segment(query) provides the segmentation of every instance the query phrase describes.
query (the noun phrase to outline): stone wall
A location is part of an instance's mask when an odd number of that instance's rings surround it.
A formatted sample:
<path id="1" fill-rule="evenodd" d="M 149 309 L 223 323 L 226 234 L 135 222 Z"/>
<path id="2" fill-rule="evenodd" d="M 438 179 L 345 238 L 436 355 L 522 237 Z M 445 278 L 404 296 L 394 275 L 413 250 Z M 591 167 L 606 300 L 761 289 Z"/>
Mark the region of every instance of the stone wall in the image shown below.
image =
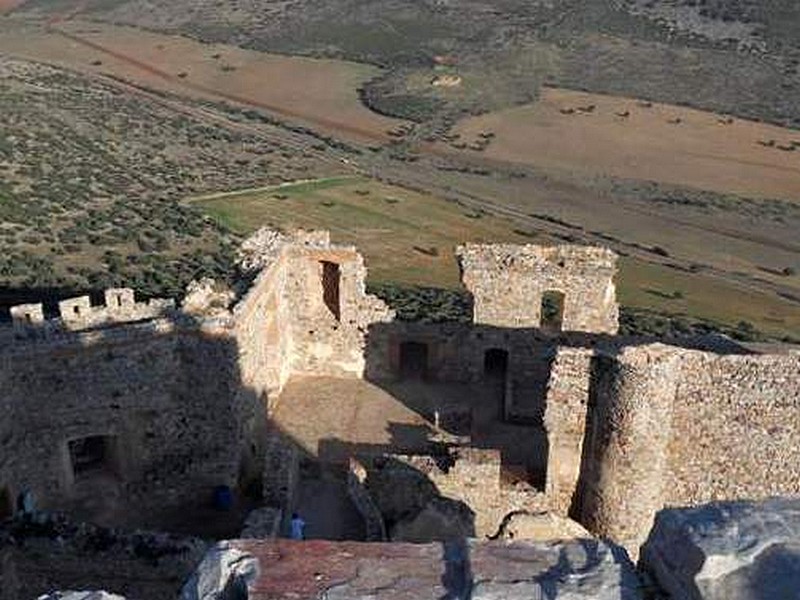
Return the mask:
<path id="1" fill-rule="evenodd" d="M 173 311 L 169 302 L 135 303 L 131 290 L 108 290 L 104 307 L 91 307 L 85 298 L 62 302 L 60 318 L 46 321 L 40 304 L 13 308 L 13 326 L 0 331 L 0 421 L 0 502 L 30 488 L 44 509 L 78 506 L 97 489 L 76 479 L 69 442 L 101 437 L 108 457 L 102 466 L 112 504 L 141 508 L 207 500 L 216 484 L 235 487 L 252 478 L 262 482 L 267 496 L 289 493 L 293 484 L 279 449 L 284 442 L 266 430 L 268 414 L 289 376 L 306 375 L 392 379 L 400 374 L 403 344 L 427 344 L 426 378 L 434 381 L 485 384 L 490 352 L 507 353 L 505 416 L 545 426 L 531 428 L 531 453 L 547 455 L 545 495 L 501 487 L 495 458 L 465 450 L 449 471 L 432 469 L 426 474 L 444 493 L 477 508 L 480 535 L 490 533 L 508 511 L 542 508 L 571 512 L 593 531 L 635 547 L 649 528 L 653 513 L 666 504 L 691 504 L 721 499 L 800 493 L 800 421 L 800 355 L 722 355 L 657 344 L 635 345 L 603 334 L 617 331 L 613 253 L 599 248 L 467 245 L 458 249 L 465 282 L 475 297 L 474 325 L 400 323 L 382 301 L 365 293 L 363 260 L 354 248 L 334 245 L 323 231 L 288 236 L 263 230 L 246 244 L 242 263 L 251 285 L 231 307 L 234 293 L 207 285 L 193 286 L 183 311 Z M 564 293 L 563 335 L 540 331 L 541 294 L 549 290 Z"/>
<path id="2" fill-rule="evenodd" d="M 152 299 L 146 302 L 135 302 L 134 290 L 126 288 L 105 289 L 103 306 L 92 305 L 89 295 L 61 301 L 58 306 L 59 318 L 52 321 L 46 321 L 42 304 L 28 304 L 15 306 L 10 309 L 12 329 L 0 332 L 0 337 L 8 339 L 11 332 L 17 337 L 39 336 L 60 331 L 76 331 L 109 326 L 120 323 L 129 323 L 154 319 L 168 315 L 176 310 L 174 301 L 167 299 Z"/>
<path id="3" fill-rule="evenodd" d="M 366 468 L 356 460 L 351 458 L 349 464 L 347 482 L 347 489 L 349 498 L 364 520 L 365 528 L 365 542 L 384 542 L 388 540 L 385 524 L 381 514 L 365 485 L 367 474 Z"/>
<path id="4" fill-rule="evenodd" d="M 695 504 L 718 500 L 740 498 L 757 499 L 777 495 L 800 495 L 800 355 L 754 356 L 722 356 L 693 352 L 682 355 L 672 419 L 672 435 L 668 447 L 669 461 L 665 486 L 667 503 L 671 505 Z"/>
<path id="5" fill-rule="evenodd" d="M 453 448 L 449 457 L 391 455 L 391 460 L 411 468 L 417 475 L 424 476 L 437 493 L 448 500 L 462 503 L 473 512 L 474 535 L 479 538 L 485 538 L 496 534 L 504 518 L 512 512 L 546 510 L 547 498 L 530 486 L 521 483 L 514 486 L 504 485 L 501 480 L 501 457 L 499 451 L 470 448 Z M 375 489 L 376 479 L 372 477 L 367 480 L 370 491 L 382 495 L 384 491 Z M 394 479 L 385 475 L 376 480 L 384 484 L 391 485 Z M 401 477 L 397 482 L 410 475 L 401 468 L 398 472 Z"/>
<path id="6" fill-rule="evenodd" d="M 366 333 L 371 324 L 392 319 L 394 315 L 381 300 L 365 292 L 366 269 L 361 256 L 354 248 L 328 245 L 317 246 L 292 246 L 287 248 L 286 265 L 287 274 L 286 297 L 292 308 L 288 321 L 293 341 L 292 372 L 302 374 L 363 377 L 365 368 Z M 325 303 L 324 268 L 325 263 L 335 266 L 338 272 L 336 299 L 337 308 L 333 310 Z"/>
<path id="7" fill-rule="evenodd" d="M 618 310 L 615 294 L 616 255 L 608 249 L 596 247 L 564 246 L 547 247 L 531 245 L 522 246 L 505 244 L 485 245 L 469 244 L 459 247 L 457 251 L 462 271 L 463 282 L 474 297 L 474 323 L 517 328 L 539 328 L 542 324 L 542 305 L 545 292 L 563 293 L 563 312 L 560 329 L 567 331 L 579 331 L 601 333 L 616 333 L 618 328 Z"/>
<path id="8" fill-rule="evenodd" d="M 607 536 L 625 545 L 635 553 L 651 526 L 654 514 L 666 505 L 694 505 L 717 499 L 763 498 L 774 495 L 800 495 L 800 479 L 796 466 L 800 460 L 800 422 L 796 413 L 800 399 L 800 355 L 719 355 L 657 344 L 626 348 L 616 355 L 599 355 L 590 380 L 589 409 L 579 484 L 576 490 L 576 517 L 595 534 Z"/>
<path id="9" fill-rule="evenodd" d="M 105 460 L 94 475 L 109 477 L 108 494 L 116 484 L 121 504 L 173 503 L 208 498 L 215 485 L 236 486 L 246 417 L 255 418 L 254 398 L 241 389 L 235 346 L 231 339 L 215 332 L 160 322 L 63 337 L 56 341 L 33 341 L 6 349 L 0 358 L 0 380 L 4 435 L 0 441 L 0 488 L 5 483 L 13 496 L 23 489 L 30 489 L 43 508 L 59 509 L 81 500 L 85 478 L 77 477 L 68 447 L 71 441 L 103 435 Z"/>
<path id="10" fill-rule="evenodd" d="M 136 600 L 174 600 L 178 595 L 182 585 L 200 562 L 207 549 L 207 544 L 196 538 L 146 532 L 124 533 L 117 530 L 56 520 L 31 525 L 20 522 L 8 523 L 0 531 L 3 549 L 0 553 L 0 569 L 3 565 L 3 557 L 13 562 L 13 581 L 4 589 L 0 579 L 0 599 L 5 600 L 30 600 L 57 590 L 81 590 L 102 589 Z"/>
<path id="11" fill-rule="evenodd" d="M 565 515 L 570 509 L 581 472 L 584 441 L 587 419 L 587 406 L 590 395 L 591 377 L 595 352 L 589 349 L 560 348 L 553 362 L 546 398 L 546 412 L 544 422 L 547 433 L 548 449 L 545 489 L 554 510 Z"/>
<path id="12" fill-rule="evenodd" d="M 366 269 L 362 258 L 353 248 L 332 245 L 327 232 L 299 232 L 289 237 L 263 229 L 255 237 L 247 259 L 261 269 L 246 295 L 232 310 L 243 359 L 242 371 L 248 384 L 257 389 L 266 388 L 271 398 L 277 395 L 291 374 L 303 374 L 362 377 L 364 372 L 366 333 L 371 324 L 392 319 L 394 315 L 383 302 L 365 292 Z M 336 270 L 336 280 L 330 283 L 336 288 L 330 306 L 326 303 L 324 264 Z"/>
<path id="13" fill-rule="evenodd" d="M 243 297 L 228 311 L 231 294 L 206 281 L 192 287 L 183 312 L 174 311 L 170 302 L 135 303 L 131 290 L 108 290 L 105 307 L 92 307 L 87 297 L 61 302 L 61 317 L 46 321 L 40 304 L 12 308 L 13 325 L 0 333 L 7 342 L 0 354 L 0 494 L 12 498 L 23 489 L 31 490 L 42 508 L 74 508 L 100 490 L 122 514 L 124 507 L 209 501 L 214 486 L 236 487 L 255 478 L 269 482 L 266 421 L 268 411 L 290 374 L 363 375 L 365 337 L 370 322 L 393 317 L 381 300 L 365 294 L 363 260 L 353 249 L 332 246 L 326 233 L 310 232 L 288 237 L 265 231 L 248 248 L 247 264 L 258 269 Z M 89 439 L 102 447 L 102 487 L 96 477 L 89 485 L 75 479 L 77 466 L 69 444 Z M 337 266 L 337 315 L 326 305 L 320 270 L 324 261 Z"/>
<path id="14" fill-rule="evenodd" d="M 582 485 L 578 520 L 593 533 L 613 539 L 631 549 L 636 548 L 650 527 L 654 513 L 663 506 L 667 445 L 673 432 L 670 427 L 676 380 L 676 352 L 670 347 L 657 345 L 643 348 L 626 348 L 618 356 L 602 356 L 590 403 L 591 414 L 585 440 L 586 446 L 581 475 Z"/>

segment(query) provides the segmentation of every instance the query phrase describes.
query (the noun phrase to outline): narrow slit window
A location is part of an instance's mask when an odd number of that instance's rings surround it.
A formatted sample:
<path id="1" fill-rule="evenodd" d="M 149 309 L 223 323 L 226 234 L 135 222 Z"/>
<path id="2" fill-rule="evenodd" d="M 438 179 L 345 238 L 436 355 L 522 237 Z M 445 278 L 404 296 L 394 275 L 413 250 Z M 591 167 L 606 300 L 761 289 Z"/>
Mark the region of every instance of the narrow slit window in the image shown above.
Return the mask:
<path id="1" fill-rule="evenodd" d="M 341 269 L 339 264 L 327 261 L 322 261 L 322 280 L 323 300 L 325 305 L 338 322 L 341 317 L 340 294 Z"/>

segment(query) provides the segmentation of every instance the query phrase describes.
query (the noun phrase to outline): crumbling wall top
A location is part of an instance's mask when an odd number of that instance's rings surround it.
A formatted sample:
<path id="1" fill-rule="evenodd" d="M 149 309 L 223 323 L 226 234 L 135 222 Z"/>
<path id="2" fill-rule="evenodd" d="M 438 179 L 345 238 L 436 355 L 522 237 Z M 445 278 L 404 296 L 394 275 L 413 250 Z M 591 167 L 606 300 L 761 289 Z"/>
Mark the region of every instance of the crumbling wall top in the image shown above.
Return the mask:
<path id="1" fill-rule="evenodd" d="M 316 230 L 312 231 L 298 230 L 291 233 L 286 233 L 267 227 L 263 227 L 247 238 L 240 246 L 237 257 L 237 262 L 241 271 L 245 273 L 256 273 L 269 267 L 280 255 L 282 249 L 288 245 L 318 248 L 326 248 L 331 246 L 330 233 L 324 230 Z"/>
<path id="2" fill-rule="evenodd" d="M 614 281 L 617 255 L 607 248 L 569 245 L 552 246 L 498 244 L 465 244 L 457 249 L 464 284 L 474 297 L 474 323 L 506 327 L 528 327 L 559 330 L 615 334 L 618 329 L 618 311 Z"/>

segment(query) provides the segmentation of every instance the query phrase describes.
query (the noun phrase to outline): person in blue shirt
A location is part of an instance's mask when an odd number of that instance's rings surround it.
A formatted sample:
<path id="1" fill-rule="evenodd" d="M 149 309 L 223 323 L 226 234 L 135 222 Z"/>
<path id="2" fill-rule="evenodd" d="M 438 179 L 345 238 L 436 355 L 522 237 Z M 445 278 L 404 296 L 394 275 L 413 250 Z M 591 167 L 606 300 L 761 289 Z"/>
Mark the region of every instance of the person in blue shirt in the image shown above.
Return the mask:
<path id="1" fill-rule="evenodd" d="M 305 539 L 305 535 L 304 531 L 305 529 L 306 523 L 297 513 L 293 513 L 291 520 L 291 539 L 296 540 L 301 540 Z"/>

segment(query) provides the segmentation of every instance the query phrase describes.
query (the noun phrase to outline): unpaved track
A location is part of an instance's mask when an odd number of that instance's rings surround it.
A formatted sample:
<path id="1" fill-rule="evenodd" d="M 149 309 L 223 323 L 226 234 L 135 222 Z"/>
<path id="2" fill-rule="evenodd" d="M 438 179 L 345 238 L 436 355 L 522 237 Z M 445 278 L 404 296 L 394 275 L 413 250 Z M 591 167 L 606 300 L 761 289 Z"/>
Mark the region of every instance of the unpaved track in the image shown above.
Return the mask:
<path id="1" fill-rule="evenodd" d="M 48 23 L 50 31 L 71 41 L 116 59 L 165 81 L 174 86 L 198 93 L 203 96 L 229 101 L 237 104 L 262 109 L 281 117 L 308 123 L 331 132 L 342 134 L 347 138 L 355 136 L 369 142 L 383 143 L 391 138 L 385 134 L 379 134 L 372 130 L 339 121 L 288 109 L 284 107 L 236 94 L 229 93 L 213 87 L 196 83 L 169 73 L 152 64 L 144 62 L 129 54 L 118 51 L 73 32 L 68 31 L 58 26 L 64 19 L 55 19 Z M 75 10 L 71 16 L 77 15 L 80 11 Z"/>

